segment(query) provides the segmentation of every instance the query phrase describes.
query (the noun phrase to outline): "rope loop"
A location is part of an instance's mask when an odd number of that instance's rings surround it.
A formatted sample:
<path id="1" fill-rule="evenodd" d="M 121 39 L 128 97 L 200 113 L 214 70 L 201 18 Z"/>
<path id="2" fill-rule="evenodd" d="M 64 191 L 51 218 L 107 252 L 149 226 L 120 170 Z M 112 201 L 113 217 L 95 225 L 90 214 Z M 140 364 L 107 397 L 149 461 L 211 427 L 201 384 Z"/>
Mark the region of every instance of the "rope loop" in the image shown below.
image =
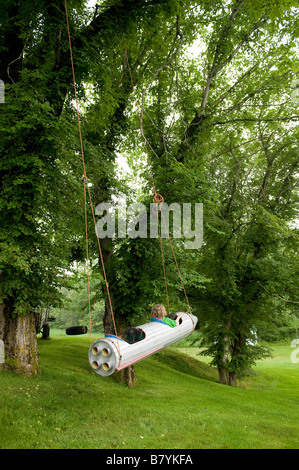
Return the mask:
<path id="1" fill-rule="evenodd" d="M 159 205 L 163 203 L 164 201 L 164 197 L 160 194 L 156 192 L 154 195 L 153 200 L 153 202 Z"/>
<path id="2" fill-rule="evenodd" d="M 161 205 L 164 201 L 164 197 L 156 192 L 155 192 L 153 200 L 154 205 L 153 203 L 152 211 L 154 214 L 158 214 L 159 211 L 161 211 Z"/>

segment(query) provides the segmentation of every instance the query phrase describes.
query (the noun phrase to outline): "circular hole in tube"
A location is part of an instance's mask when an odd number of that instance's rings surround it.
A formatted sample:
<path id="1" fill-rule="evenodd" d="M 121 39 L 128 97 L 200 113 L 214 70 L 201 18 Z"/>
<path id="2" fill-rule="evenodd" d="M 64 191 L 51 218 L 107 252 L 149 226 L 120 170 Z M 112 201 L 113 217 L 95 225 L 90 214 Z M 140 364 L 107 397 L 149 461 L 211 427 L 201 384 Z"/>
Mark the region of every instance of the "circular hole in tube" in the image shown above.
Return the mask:
<path id="1" fill-rule="evenodd" d="M 99 367 L 99 365 L 97 361 L 93 361 L 92 364 L 93 369 L 98 369 Z"/>
<path id="2" fill-rule="evenodd" d="M 110 367 L 108 363 L 103 363 L 103 365 L 102 366 L 105 371 L 107 371 L 111 368 Z"/>
<path id="3" fill-rule="evenodd" d="M 109 349 L 108 348 L 104 348 L 102 351 L 102 353 L 104 356 L 108 356 L 110 353 Z"/>
<path id="4" fill-rule="evenodd" d="M 92 353 L 93 355 L 97 355 L 99 352 L 99 351 L 98 347 L 94 346 L 92 349 Z"/>

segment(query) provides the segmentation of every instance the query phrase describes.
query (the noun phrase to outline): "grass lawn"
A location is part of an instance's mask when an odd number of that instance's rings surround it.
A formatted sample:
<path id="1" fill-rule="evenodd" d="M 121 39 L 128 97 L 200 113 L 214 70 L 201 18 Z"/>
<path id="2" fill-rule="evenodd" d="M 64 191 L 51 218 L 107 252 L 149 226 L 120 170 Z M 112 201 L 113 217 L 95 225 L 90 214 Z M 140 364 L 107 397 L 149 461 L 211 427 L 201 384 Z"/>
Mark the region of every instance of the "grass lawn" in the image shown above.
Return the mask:
<path id="1" fill-rule="evenodd" d="M 236 388 L 219 385 L 216 371 L 207 365 L 207 358 L 200 357 L 196 348 L 168 349 L 137 364 L 138 386 L 133 389 L 128 389 L 111 377 L 104 378 L 95 374 L 88 363 L 89 336 L 53 336 L 50 341 L 38 339 L 42 373 L 41 377 L 26 377 L 4 371 L 0 372 L 0 449 L 123 449 L 262 449 L 284 449 L 299 448 L 299 420 L 298 403 L 299 363 L 293 364 L 289 358 L 292 350 L 288 344 L 273 345 L 274 358 L 258 362 L 253 375 L 246 377 Z"/>

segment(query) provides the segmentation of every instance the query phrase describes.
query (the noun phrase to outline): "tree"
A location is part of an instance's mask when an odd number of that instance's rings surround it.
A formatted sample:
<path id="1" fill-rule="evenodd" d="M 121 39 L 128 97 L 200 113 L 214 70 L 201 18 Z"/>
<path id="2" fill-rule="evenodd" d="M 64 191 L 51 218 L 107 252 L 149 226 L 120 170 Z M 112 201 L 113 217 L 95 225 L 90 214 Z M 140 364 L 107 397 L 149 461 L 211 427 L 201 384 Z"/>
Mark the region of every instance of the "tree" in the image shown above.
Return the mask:
<path id="1" fill-rule="evenodd" d="M 294 53 L 296 31 L 296 11 L 291 0 L 283 3 L 239 0 L 228 2 L 205 2 L 153 0 L 102 2 L 92 10 L 87 10 L 83 1 L 76 0 L 68 5 L 77 90 L 81 108 L 81 120 L 87 174 L 94 206 L 108 200 L 119 191 L 127 190 L 115 173 L 116 156 L 126 141 L 128 152 L 134 148 L 140 156 L 143 151 L 130 74 L 129 65 L 141 111 L 144 133 L 149 150 L 157 188 L 167 201 L 204 202 L 206 243 L 200 256 L 182 249 L 181 242 L 175 244 L 184 267 L 184 278 L 191 293 L 192 307 L 196 309 L 204 301 L 210 305 L 211 318 L 200 312 L 208 340 L 213 329 L 223 328 L 217 345 L 222 345 L 221 359 L 235 340 L 243 343 L 234 347 L 233 361 L 219 362 L 219 367 L 234 373 L 233 383 L 243 356 L 252 356 L 244 341 L 255 319 L 252 312 L 243 321 L 239 321 L 245 311 L 253 312 L 288 273 L 286 262 L 276 278 L 267 279 L 260 274 L 265 269 L 270 275 L 276 255 L 291 257 L 293 233 L 288 225 L 295 212 L 296 132 L 297 111 L 291 103 L 288 88 L 296 76 L 297 60 Z M 41 304 L 54 304 L 63 281 L 63 272 L 70 262 L 83 259 L 85 251 L 84 204 L 82 186 L 82 171 L 76 114 L 72 101 L 74 97 L 64 6 L 61 1 L 35 2 L 10 0 L 3 5 L 2 15 L 0 79 L 5 81 L 6 99 L 1 118 L 1 219 L 4 223 L 1 237 L 1 282 L 0 337 L 5 342 L 7 354 L 6 365 L 33 373 L 38 370 L 37 348 L 33 327 L 35 310 Z M 133 320 L 132 289 L 135 296 L 134 309 L 143 315 L 141 286 L 143 279 L 149 291 L 163 292 L 149 281 L 150 273 L 144 266 L 155 270 L 159 240 L 143 244 L 138 240 L 119 243 L 106 238 L 101 244 L 119 325 Z M 191 60 L 186 51 L 195 39 L 199 40 L 198 58 Z M 89 238 L 90 259 L 98 257 L 97 241 Z M 176 288 L 172 270 L 170 275 L 172 292 L 176 299 L 183 299 L 181 290 Z M 107 301 L 104 322 L 107 332 L 111 327 L 111 314 Z M 144 191 L 147 202 L 151 179 L 147 172 Z M 123 280 L 121 273 L 125 255 L 130 263 Z M 154 255 L 153 263 L 148 263 L 147 246 Z M 127 291 L 127 281 L 141 278 Z M 217 290 L 218 280 L 223 284 L 222 299 Z M 285 298 L 292 294 L 285 290 L 277 293 Z M 89 234 L 94 229 L 91 217 L 88 222 Z M 256 164 L 256 173 L 252 174 L 251 163 Z M 265 231 L 264 239 L 258 234 L 261 229 Z M 222 305 L 217 312 L 211 305 Z M 168 267 L 171 253 L 166 251 Z M 277 199 L 278 210 L 272 202 Z"/>
<path id="2" fill-rule="evenodd" d="M 185 202 L 203 200 L 205 211 L 205 242 L 200 258 L 195 256 L 192 263 L 204 277 L 205 291 L 190 283 L 191 299 L 194 310 L 198 309 L 204 337 L 202 345 L 208 346 L 206 353 L 213 356 L 213 364 L 217 366 L 221 383 L 236 385 L 239 373 L 247 369 L 255 360 L 268 354 L 268 350 L 252 343 L 253 330 L 270 323 L 278 306 L 277 299 L 281 297 L 294 303 L 294 290 L 287 287 L 288 277 L 294 272 L 291 261 L 296 245 L 296 231 L 290 226 L 296 217 L 298 199 L 296 186 L 298 117 L 296 104 L 292 99 L 292 85 L 298 69 L 298 61 L 295 54 L 296 38 L 296 11 L 289 2 L 283 13 L 273 4 L 239 1 L 226 4 L 219 2 L 213 19 L 209 16 L 210 32 L 202 31 L 202 51 L 199 64 L 189 67 L 189 61 L 178 58 L 171 76 L 161 73 L 148 92 L 148 101 L 144 100 L 144 117 L 143 124 L 152 153 L 154 171 L 163 195 L 178 201 L 183 193 Z M 176 80 L 177 99 L 170 98 L 171 79 Z"/>
<path id="3" fill-rule="evenodd" d="M 233 162 L 240 162 L 230 180 L 226 179 L 226 185 L 220 185 L 223 189 L 230 183 L 234 188 L 227 199 L 221 194 L 224 203 L 218 214 L 217 235 L 210 233 L 207 237 L 206 253 L 209 257 L 210 263 L 203 268 L 204 272 L 214 280 L 207 288 L 204 298 L 206 329 L 207 335 L 204 342 L 210 345 L 205 353 L 214 355 L 214 363 L 219 369 L 221 381 L 235 385 L 238 373 L 244 370 L 267 351 L 259 346 L 252 346 L 249 341 L 253 339 L 253 331 L 259 332 L 260 327 L 271 323 L 274 312 L 284 306 L 282 302 L 277 302 L 279 296 L 287 298 L 292 302 L 292 292 L 287 286 L 287 281 L 292 272 L 292 259 L 296 242 L 296 234 L 288 225 L 289 218 L 284 214 L 285 200 L 281 206 L 273 203 L 276 191 L 281 191 L 283 180 L 279 180 L 277 173 L 282 165 L 278 164 L 268 177 L 267 192 L 264 187 L 267 166 L 261 156 L 263 149 L 259 149 L 255 158 L 246 159 L 246 154 L 240 152 L 238 159 L 233 151 L 233 159 L 229 161 L 234 168 Z M 283 159 L 284 164 L 291 167 L 293 158 L 292 152 L 275 152 L 279 146 L 272 141 L 271 156 Z M 295 191 L 291 191 L 287 206 L 294 208 L 295 202 Z M 255 162 L 256 175 L 253 182 L 247 177 Z M 219 329 L 217 335 L 214 335 L 218 325 Z"/>
<path id="4" fill-rule="evenodd" d="M 1 77 L 5 83 L 5 103 L 1 110 L 1 228 L 1 305 L 0 309 L 1 329 L 1 337 L 5 343 L 7 367 L 19 369 L 34 374 L 39 372 L 38 354 L 36 343 L 34 311 L 40 306 L 47 306 L 55 302 L 56 293 L 71 254 L 73 235 L 68 232 L 75 227 L 70 216 L 77 201 L 75 196 L 79 187 L 76 180 L 78 167 L 69 150 L 65 151 L 70 160 L 60 158 L 65 150 L 61 135 L 70 128 L 64 118 L 59 119 L 59 105 L 57 97 L 53 91 L 53 87 L 46 85 L 52 71 L 46 70 L 52 63 L 52 58 L 46 63 L 46 51 L 40 51 L 40 69 L 36 70 L 36 57 L 32 49 L 38 40 L 35 34 L 36 23 L 31 24 L 39 13 L 34 9 L 29 11 L 29 2 L 8 2 L 3 8 L 1 47 L 3 54 L 1 62 Z M 49 39 L 49 24 L 45 20 L 43 41 Z M 74 173 L 70 174 L 67 182 L 64 175 L 69 167 Z M 67 200 L 70 214 L 62 214 Z M 29 53 L 23 58 L 25 43 Z M 44 14 L 47 20 L 47 13 L 45 9 Z"/>
<path id="5" fill-rule="evenodd" d="M 269 63 L 266 77 L 259 75 L 257 84 L 251 75 L 250 92 L 242 90 L 242 95 L 237 94 L 236 99 L 220 113 L 235 112 L 228 118 L 217 118 L 211 125 L 224 127 L 226 135 L 222 154 L 216 151 L 208 168 L 217 188 L 219 209 L 215 212 L 214 233 L 207 229 L 205 251 L 210 263 L 202 265 L 203 272 L 213 280 L 207 287 L 204 297 L 203 329 L 206 333 L 203 344 L 208 345 L 206 354 L 213 356 L 213 364 L 218 367 L 221 383 L 235 385 L 239 374 L 269 352 L 258 345 L 252 345 L 252 333 L 262 325 L 270 324 L 275 310 L 282 307 L 282 303 L 277 304 L 277 297 L 283 292 L 292 301 L 293 292 L 286 288 L 287 281 L 292 271 L 291 262 L 296 244 L 296 233 L 290 224 L 295 218 L 298 200 L 295 177 L 298 165 L 297 152 L 297 143 L 298 128 L 295 123 L 298 119 L 296 109 L 285 86 L 293 80 L 292 68 L 272 68 Z M 267 50 L 267 61 L 274 63 L 277 50 L 284 51 L 283 60 L 287 62 L 288 54 L 292 54 L 292 43 L 280 45 L 277 37 L 276 51 Z M 224 142 L 216 128 L 214 142 Z M 246 143 L 245 147 L 239 145 L 241 135 Z"/>
<path id="6" fill-rule="evenodd" d="M 37 346 L 34 325 L 34 311 L 42 304 L 54 304 L 61 284 L 63 271 L 74 257 L 82 258 L 83 212 L 79 213 L 80 223 L 76 220 L 78 216 L 77 207 L 82 207 L 82 194 L 79 190 L 82 171 L 76 151 L 81 148 L 74 132 L 75 115 L 72 103 L 72 75 L 66 26 L 64 5 L 61 1 L 35 2 L 10 0 L 1 4 L 1 53 L 0 78 L 5 84 L 5 102 L 1 115 L 1 243 L 1 305 L 0 312 L 1 324 L 0 335 L 5 344 L 6 354 L 5 366 L 31 373 L 38 373 L 39 368 Z M 120 23 L 124 31 L 149 11 L 152 22 L 161 9 L 168 9 L 170 2 L 154 0 L 146 3 L 140 0 L 124 5 L 121 0 L 110 6 L 104 3 L 92 12 L 85 9 L 83 1 L 69 2 L 74 12 L 70 17 L 79 99 L 85 95 L 83 84 L 95 72 L 99 55 L 103 61 L 110 46 L 109 38 L 119 38 L 119 32 L 115 33 L 115 24 Z M 103 185 L 97 187 L 105 191 L 105 179 L 112 165 L 111 154 L 108 153 L 95 180 L 101 178 Z M 102 130 L 104 135 L 114 124 L 115 112 L 108 112 Z M 94 160 L 90 157 L 89 162 L 87 153 L 87 163 L 93 166 Z M 101 36 L 108 41 L 102 45 Z"/>

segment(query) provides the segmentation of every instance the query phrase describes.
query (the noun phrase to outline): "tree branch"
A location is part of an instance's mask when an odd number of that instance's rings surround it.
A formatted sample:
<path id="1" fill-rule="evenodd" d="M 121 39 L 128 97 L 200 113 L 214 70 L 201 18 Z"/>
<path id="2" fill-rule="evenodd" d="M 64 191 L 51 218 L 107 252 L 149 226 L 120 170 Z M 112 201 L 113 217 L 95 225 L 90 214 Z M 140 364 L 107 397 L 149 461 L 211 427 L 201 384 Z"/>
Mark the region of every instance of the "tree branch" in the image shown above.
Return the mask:
<path id="1" fill-rule="evenodd" d="M 224 125 L 229 123 L 240 122 L 268 122 L 291 121 L 295 121 L 299 120 L 299 115 L 295 115 L 293 116 L 289 116 L 281 118 L 275 117 L 277 118 L 238 118 L 230 120 L 224 121 L 217 121 L 211 124 L 211 125 L 215 126 L 216 125 Z"/>

